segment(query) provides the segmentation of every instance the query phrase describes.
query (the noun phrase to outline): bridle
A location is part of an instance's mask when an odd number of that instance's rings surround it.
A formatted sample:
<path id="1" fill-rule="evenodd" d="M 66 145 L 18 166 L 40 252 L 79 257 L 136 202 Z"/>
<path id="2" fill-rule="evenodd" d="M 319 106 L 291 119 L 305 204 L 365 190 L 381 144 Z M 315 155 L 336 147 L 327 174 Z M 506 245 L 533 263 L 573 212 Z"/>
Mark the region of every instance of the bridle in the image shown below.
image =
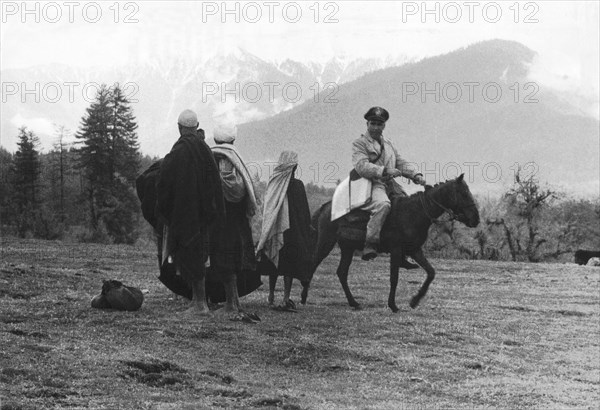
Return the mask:
<path id="1" fill-rule="evenodd" d="M 427 197 L 427 200 L 431 202 L 438 207 L 444 211 L 444 213 L 448 213 L 450 217 L 449 221 L 457 220 L 464 223 L 465 216 L 464 213 L 455 214 L 450 208 L 444 206 L 437 201 L 430 197 Z M 426 192 L 422 192 L 422 195 L 419 196 L 420 198 L 421 205 L 425 214 L 430 220 L 432 223 L 439 224 L 446 221 L 442 221 L 438 219 L 431 216 L 427 210 L 424 199 L 426 196 Z M 472 202 L 467 205 L 462 207 L 463 210 L 474 207 L 476 208 L 476 203 Z M 453 192 L 454 196 L 452 200 L 453 203 L 457 203 L 456 196 L 456 192 Z"/>

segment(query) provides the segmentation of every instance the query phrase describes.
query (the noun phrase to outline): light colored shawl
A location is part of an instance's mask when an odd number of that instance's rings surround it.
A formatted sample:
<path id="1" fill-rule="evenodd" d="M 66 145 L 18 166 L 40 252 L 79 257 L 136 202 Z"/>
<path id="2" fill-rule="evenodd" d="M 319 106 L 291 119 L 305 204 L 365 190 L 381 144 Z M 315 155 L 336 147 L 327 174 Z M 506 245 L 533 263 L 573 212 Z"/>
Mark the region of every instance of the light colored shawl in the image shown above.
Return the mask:
<path id="1" fill-rule="evenodd" d="M 231 144 L 225 143 L 210 148 L 214 151 L 212 152 L 221 154 L 227 158 L 233 165 L 237 172 L 243 179 L 248 195 L 247 211 L 246 213 L 248 218 L 252 218 L 256 213 L 257 208 L 258 208 L 253 180 L 245 164 L 236 148 Z"/>
<path id="2" fill-rule="evenodd" d="M 286 193 L 294 170 L 298 163 L 298 158 L 297 153 L 290 151 L 283 151 L 276 166 L 267 186 L 264 201 L 263 221 L 260 239 L 257 248 L 257 255 L 260 255 L 260 250 L 264 251 L 265 254 L 273 263 L 277 268 L 279 257 L 279 252 L 283 245 L 283 234 L 290 226 L 288 200 Z"/>

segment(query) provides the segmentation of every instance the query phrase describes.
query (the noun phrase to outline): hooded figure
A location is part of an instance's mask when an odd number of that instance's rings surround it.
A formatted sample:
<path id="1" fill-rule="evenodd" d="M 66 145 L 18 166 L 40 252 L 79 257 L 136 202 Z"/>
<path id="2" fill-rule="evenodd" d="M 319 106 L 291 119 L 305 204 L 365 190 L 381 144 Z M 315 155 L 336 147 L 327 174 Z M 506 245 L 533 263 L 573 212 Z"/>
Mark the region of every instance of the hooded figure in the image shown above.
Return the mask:
<path id="1" fill-rule="evenodd" d="M 259 275 L 256 271 L 256 262 L 254 250 L 254 244 L 250 222 L 256 214 L 257 202 L 252 178 L 241 156 L 233 144 L 236 136 L 235 129 L 217 128 L 214 134 L 214 139 L 217 145 L 211 148 L 218 168 L 223 187 L 226 215 L 224 227 L 215 227 L 211 231 L 210 269 L 211 275 L 210 280 L 216 280 L 234 284 L 228 288 L 234 290 L 232 297 L 232 305 L 225 305 L 225 311 L 241 312 L 238 293 L 239 284 L 243 288 L 251 287 L 255 289 L 261 284 Z"/>
<path id="2" fill-rule="evenodd" d="M 289 299 L 293 278 L 299 279 L 306 288 L 312 278 L 312 270 L 314 243 L 313 231 L 310 225 L 310 213 L 304 184 L 294 176 L 298 163 L 297 153 L 290 151 L 283 151 L 280 156 L 278 163 L 267 185 L 264 201 L 263 220 L 261 234 L 257 248 L 257 255 L 259 259 L 259 269 L 263 275 L 269 275 L 270 292 L 268 301 L 271 307 L 274 303 L 274 291 L 278 275 L 284 276 L 284 296 L 283 303 L 277 309 L 295 311 L 295 303 Z"/>

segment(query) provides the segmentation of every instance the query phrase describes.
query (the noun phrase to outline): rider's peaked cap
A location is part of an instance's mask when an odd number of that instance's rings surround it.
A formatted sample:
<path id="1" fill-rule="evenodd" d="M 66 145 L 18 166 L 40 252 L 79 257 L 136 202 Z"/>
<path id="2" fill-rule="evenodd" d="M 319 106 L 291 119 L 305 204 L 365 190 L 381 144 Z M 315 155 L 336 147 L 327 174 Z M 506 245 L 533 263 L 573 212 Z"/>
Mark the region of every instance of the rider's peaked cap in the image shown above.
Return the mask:
<path id="1" fill-rule="evenodd" d="M 364 118 L 368 121 L 372 120 L 385 122 L 389 119 L 389 115 L 388 111 L 380 107 L 373 107 L 368 110 L 368 111 L 364 116 Z"/>

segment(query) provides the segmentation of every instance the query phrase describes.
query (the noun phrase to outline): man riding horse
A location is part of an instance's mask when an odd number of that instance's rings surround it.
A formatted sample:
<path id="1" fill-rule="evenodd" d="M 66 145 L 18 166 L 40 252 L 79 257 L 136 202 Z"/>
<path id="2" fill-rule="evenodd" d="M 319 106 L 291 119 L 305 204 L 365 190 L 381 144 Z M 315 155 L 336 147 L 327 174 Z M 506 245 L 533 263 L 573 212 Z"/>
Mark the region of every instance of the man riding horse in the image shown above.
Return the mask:
<path id="1" fill-rule="evenodd" d="M 408 197 L 404 194 L 398 195 L 402 188 L 392 179 L 399 176 L 411 178 L 417 184 L 426 185 L 423 176 L 410 170 L 407 163 L 398 154 L 391 142 L 383 139 L 382 132 L 390 115 L 383 108 L 373 107 L 364 116 L 367 121 L 367 134 L 353 142 L 353 161 L 355 168 L 349 177 L 338 185 L 331 201 L 324 204 L 313 214 L 311 224 L 317 231 L 314 270 L 328 256 L 337 243 L 341 251 L 340 260 L 336 272 L 350 306 L 359 310 L 361 306 L 354 297 L 348 285 L 348 274 L 355 250 L 363 248 L 363 259 L 372 259 L 379 252 L 390 253 L 390 287 L 388 305 L 393 312 L 399 311 L 395 301 L 400 267 L 407 269 L 420 266 L 426 271 L 427 276 L 416 295 L 410 301 L 411 308 L 417 307 L 435 277 L 435 270 L 427 260 L 422 249 L 427 239 L 429 227 L 444 213 L 470 227 L 477 227 L 480 219 L 475 201 L 462 175 L 455 179 L 429 187 Z M 372 201 L 365 201 L 369 185 L 364 179 L 357 178 L 353 173 L 371 181 Z M 308 286 L 304 286 L 300 300 L 305 305 L 308 295 Z M 408 264 L 406 256 L 412 257 L 419 265 Z M 359 180 L 355 186 L 347 181 Z"/>
<path id="2" fill-rule="evenodd" d="M 365 245 L 362 258 L 366 260 L 374 259 L 377 255 L 381 230 L 391 208 L 389 194 L 393 192 L 394 178 L 401 176 L 411 179 L 415 183 L 425 186 L 426 182 L 422 174 L 414 172 L 400 156 L 390 140 L 384 138 L 382 134 L 389 116 L 388 111 L 380 107 L 371 107 L 364 116 L 367 121 L 367 132 L 353 142 L 353 151 L 352 160 L 354 169 L 360 177 L 372 180 L 371 201 L 359 208 L 371 213 L 367 228 Z M 414 268 L 419 267 L 404 260 L 400 266 L 407 268 Z"/>

